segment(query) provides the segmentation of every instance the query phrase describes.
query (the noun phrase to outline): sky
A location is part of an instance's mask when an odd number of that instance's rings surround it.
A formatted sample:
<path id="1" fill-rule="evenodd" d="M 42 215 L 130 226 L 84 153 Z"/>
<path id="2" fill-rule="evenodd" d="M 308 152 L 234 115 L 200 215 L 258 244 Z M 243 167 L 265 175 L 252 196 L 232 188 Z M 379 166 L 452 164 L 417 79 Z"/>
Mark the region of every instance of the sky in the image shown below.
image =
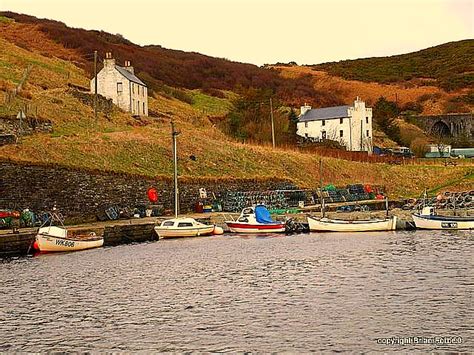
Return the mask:
<path id="1" fill-rule="evenodd" d="M 314 64 L 332 61 L 407 53 L 451 41 L 474 38 L 474 27 L 473 0 L 153 0 L 0 0 L 0 10 L 7 10 L 61 21 L 72 27 L 101 30 L 120 34 L 138 45 L 157 44 L 167 48 L 197 52 L 217 57 L 260 65 L 270 63 L 295 61 L 299 64 Z"/>

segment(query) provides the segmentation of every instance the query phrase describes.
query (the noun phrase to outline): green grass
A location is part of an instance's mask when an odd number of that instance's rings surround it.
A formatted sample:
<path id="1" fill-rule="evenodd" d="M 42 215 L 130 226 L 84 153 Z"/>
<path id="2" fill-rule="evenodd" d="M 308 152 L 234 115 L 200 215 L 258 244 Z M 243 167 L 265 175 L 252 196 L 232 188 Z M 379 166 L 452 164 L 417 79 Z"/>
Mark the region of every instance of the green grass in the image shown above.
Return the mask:
<path id="1" fill-rule="evenodd" d="M 219 98 L 202 93 L 200 90 L 194 90 L 190 93 L 193 99 L 193 107 L 201 112 L 206 115 L 213 116 L 223 116 L 229 112 L 232 106 L 230 100 L 226 98 Z"/>
<path id="2" fill-rule="evenodd" d="M 467 172 L 465 176 L 448 181 L 429 190 L 428 193 L 433 194 L 440 192 L 442 190 L 454 185 L 458 185 L 461 183 L 466 183 L 469 185 L 474 186 L 474 172 Z"/>
<path id="3" fill-rule="evenodd" d="M 0 23 L 9 24 L 15 21 L 13 20 L 15 19 L 13 19 L 3 16 L 0 15 Z"/>

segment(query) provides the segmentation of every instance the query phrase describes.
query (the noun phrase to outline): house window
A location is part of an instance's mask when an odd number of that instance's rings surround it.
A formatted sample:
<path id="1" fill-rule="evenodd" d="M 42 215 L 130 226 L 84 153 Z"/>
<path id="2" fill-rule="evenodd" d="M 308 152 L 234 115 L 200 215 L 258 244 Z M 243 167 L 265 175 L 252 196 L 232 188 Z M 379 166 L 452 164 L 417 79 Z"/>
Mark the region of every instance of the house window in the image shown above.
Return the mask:
<path id="1" fill-rule="evenodd" d="M 134 93 L 134 83 L 132 83 L 132 93 Z"/>
<path id="2" fill-rule="evenodd" d="M 323 140 L 326 139 L 326 132 L 324 131 L 322 131 L 321 134 L 322 137 L 321 137 Z"/>
<path id="3" fill-rule="evenodd" d="M 122 93 L 123 91 L 123 86 L 122 82 L 118 82 L 117 85 L 117 93 Z"/>
<path id="4" fill-rule="evenodd" d="M 305 133 L 305 138 L 308 138 L 308 133 Z"/>
<path id="5" fill-rule="evenodd" d="M 369 122 L 369 118 L 367 116 L 366 118 L 366 124 L 370 123 Z"/>
<path id="6" fill-rule="evenodd" d="M 343 137 L 343 130 L 340 130 L 339 134 L 340 132 L 340 137 Z"/>
<path id="7" fill-rule="evenodd" d="M 145 102 L 143 102 L 143 109 L 142 113 L 145 114 Z"/>
<path id="8" fill-rule="evenodd" d="M 141 102 L 137 101 L 137 113 L 140 114 L 140 103 Z"/>
<path id="9" fill-rule="evenodd" d="M 340 118 L 340 124 L 343 124 L 343 118 Z"/>
<path id="10" fill-rule="evenodd" d="M 369 130 L 366 131 L 366 136 L 369 137 Z"/>
<path id="11" fill-rule="evenodd" d="M 308 122 L 305 122 L 305 128 L 308 128 Z"/>
<path id="12" fill-rule="evenodd" d="M 322 126 L 325 126 L 325 120 L 322 120 Z"/>

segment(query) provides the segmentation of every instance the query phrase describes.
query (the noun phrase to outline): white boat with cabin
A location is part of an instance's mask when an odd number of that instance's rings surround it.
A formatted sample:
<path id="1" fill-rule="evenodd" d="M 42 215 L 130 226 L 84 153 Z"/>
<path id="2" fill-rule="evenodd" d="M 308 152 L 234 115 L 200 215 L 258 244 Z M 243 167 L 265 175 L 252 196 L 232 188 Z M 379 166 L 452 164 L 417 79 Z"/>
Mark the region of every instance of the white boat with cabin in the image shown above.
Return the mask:
<path id="1" fill-rule="evenodd" d="M 165 220 L 158 225 L 154 229 L 159 238 L 193 237 L 200 236 L 204 236 L 214 234 L 223 234 L 223 229 L 214 225 L 207 225 L 197 221 L 195 219 L 188 217 L 178 217 L 179 204 L 178 187 L 177 153 L 177 137 L 180 133 L 175 130 L 174 122 L 172 120 L 171 124 L 172 130 L 173 152 L 174 174 L 174 202 L 175 218 Z"/>
<path id="2" fill-rule="evenodd" d="M 460 217 L 462 216 L 442 216 L 435 213 L 434 207 L 430 206 L 425 206 L 420 213 L 415 213 L 412 215 L 416 228 L 422 229 L 441 230 L 474 230 L 474 216 Z"/>
<path id="3" fill-rule="evenodd" d="M 214 225 L 207 225 L 197 221 L 195 219 L 187 217 L 177 218 L 165 220 L 158 226 L 154 228 L 159 238 L 191 237 L 211 235 L 218 231 Z"/>

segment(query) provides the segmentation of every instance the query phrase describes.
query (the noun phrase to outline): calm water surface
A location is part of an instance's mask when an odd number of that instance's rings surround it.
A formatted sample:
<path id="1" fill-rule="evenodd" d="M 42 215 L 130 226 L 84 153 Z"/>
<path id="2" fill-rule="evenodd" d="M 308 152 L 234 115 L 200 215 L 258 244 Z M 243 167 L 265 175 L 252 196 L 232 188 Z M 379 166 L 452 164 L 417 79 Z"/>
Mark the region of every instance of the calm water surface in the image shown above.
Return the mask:
<path id="1" fill-rule="evenodd" d="M 474 349 L 474 322 L 473 299 L 474 279 L 473 232 L 403 232 L 357 234 L 318 234 L 258 237 L 225 236 L 161 241 L 153 243 L 104 248 L 68 254 L 50 254 L 0 261 L 0 351 L 283 351 L 296 352 L 319 351 L 424 351 L 441 350 L 466 351 Z M 380 338 L 451 336 L 462 337 L 463 343 L 452 345 L 387 345 L 376 342 Z"/>

